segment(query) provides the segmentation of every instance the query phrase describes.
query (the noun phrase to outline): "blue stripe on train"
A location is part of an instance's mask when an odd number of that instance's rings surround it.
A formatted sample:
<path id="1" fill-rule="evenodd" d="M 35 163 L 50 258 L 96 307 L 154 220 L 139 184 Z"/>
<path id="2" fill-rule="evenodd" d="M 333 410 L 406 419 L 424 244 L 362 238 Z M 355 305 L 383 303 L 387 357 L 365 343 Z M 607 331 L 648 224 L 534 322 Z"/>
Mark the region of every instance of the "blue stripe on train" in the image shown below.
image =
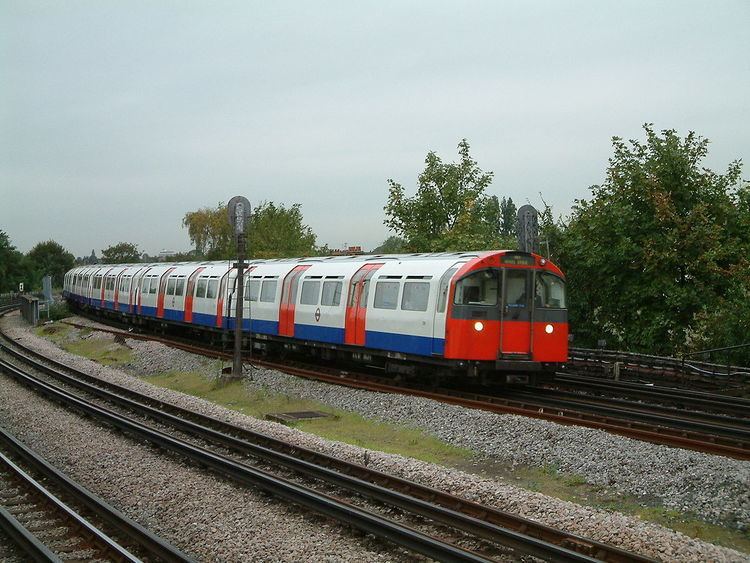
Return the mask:
<path id="1" fill-rule="evenodd" d="M 164 308 L 164 314 L 163 318 L 166 320 L 181 322 L 184 320 L 184 311 L 179 310 L 175 310 Z"/>
<path id="2" fill-rule="evenodd" d="M 243 331 L 251 331 L 255 333 L 274 335 L 278 335 L 278 328 L 279 322 L 275 321 L 254 319 L 252 321 L 252 329 L 250 327 L 250 319 L 243 319 Z M 235 319 L 230 317 L 225 318 L 226 327 L 230 330 L 234 330 L 235 324 Z"/>
<path id="3" fill-rule="evenodd" d="M 371 331 L 366 331 L 365 342 L 365 347 L 399 352 L 425 356 L 429 356 L 436 352 L 444 350 L 444 340 L 428 337 L 390 333 Z"/>
<path id="4" fill-rule="evenodd" d="M 294 339 L 311 340 L 330 343 L 343 344 L 345 331 L 344 328 L 319 326 L 317 325 L 294 324 Z"/>

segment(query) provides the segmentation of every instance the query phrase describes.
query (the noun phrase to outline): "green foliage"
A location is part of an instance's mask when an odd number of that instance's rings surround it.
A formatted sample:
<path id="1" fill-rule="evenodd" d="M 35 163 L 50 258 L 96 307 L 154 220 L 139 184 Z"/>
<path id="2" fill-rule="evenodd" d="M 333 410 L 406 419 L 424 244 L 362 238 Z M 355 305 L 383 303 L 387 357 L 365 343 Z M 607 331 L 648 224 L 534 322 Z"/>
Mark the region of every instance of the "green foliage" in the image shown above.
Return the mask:
<path id="1" fill-rule="evenodd" d="M 503 197 L 500 203 L 500 213 L 501 219 L 500 234 L 505 237 L 516 237 L 517 209 L 512 199 Z"/>
<path id="2" fill-rule="evenodd" d="M 198 210 L 186 213 L 182 221 L 183 227 L 187 227 L 190 240 L 194 245 L 198 255 L 207 258 L 229 258 L 232 253 L 232 236 L 231 227 L 228 222 L 226 205 L 220 202 L 216 208 L 205 207 Z"/>
<path id="3" fill-rule="evenodd" d="M 725 295 L 719 296 L 714 306 L 700 311 L 696 315 L 689 336 L 689 348 L 695 351 L 721 348 L 733 345 L 750 344 L 750 261 L 745 257 L 731 269 L 728 279 L 728 288 Z M 718 352 L 713 355 L 699 355 L 696 359 L 736 365 L 750 366 L 750 346 L 738 349 Z"/>
<path id="4" fill-rule="evenodd" d="M 248 255 L 254 258 L 266 258 L 308 256 L 316 254 L 316 237 L 309 226 L 303 224 L 303 218 L 300 204 L 294 204 L 287 208 L 282 204 L 276 205 L 272 202 L 263 202 L 258 206 L 254 208 L 248 231 Z"/>
<path id="5" fill-rule="evenodd" d="M 141 254 L 136 244 L 122 242 L 110 246 L 102 250 L 102 256 L 101 261 L 105 264 L 115 264 L 136 263 L 140 262 Z"/>
<path id="6" fill-rule="evenodd" d="M 460 161 L 456 163 L 445 163 L 432 151 L 426 155 L 424 171 L 419 175 L 417 193 L 412 197 L 407 197 L 405 187 L 389 178 L 389 193 L 384 224 L 406 240 L 407 250 L 417 252 L 498 248 L 501 244 L 500 233 L 503 222 L 500 201 L 494 196 L 487 196 L 484 192 L 492 181 L 493 173 L 483 172 L 469 154 L 469 144 L 464 138 L 458 145 Z"/>
<path id="7" fill-rule="evenodd" d="M 254 207 L 247 232 L 247 255 L 252 258 L 271 258 L 316 255 L 318 251 L 315 245 L 316 237 L 309 226 L 303 224 L 303 218 L 300 204 L 294 204 L 287 208 L 283 204 L 277 205 L 272 202 L 261 202 L 258 206 Z M 204 208 L 186 214 L 183 220 L 183 226 L 188 228 L 189 237 L 195 246 L 197 254 L 208 259 L 230 259 L 236 255 L 236 244 L 227 217 L 227 209 L 225 204 L 219 203 L 216 208 Z"/>
<path id="8" fill-rule="evenodd" d="M 54 321 L 58 321 L 71 316 L 72 314 L 66 302 L 62 301 L 63 302 L 55 302 L 50 305 L 49 314 L 49 320 Z M 47 315 L 41 315 L 43 319 Z"/>
<path id="9" fill-rule="evenodd" d="M 30 283 L 30 273 L 28 270 L 28 266 L 22 253 L 17 250 L 12 244 L 8 236 L 4 231 L 0 230 L 0 293 L 17 291 L 20 282 Z"/>
<path id="10" fill-rule="evenodd" d="M 592 186 L 592 201 L 576 201 L 570 222 L 561 241 L 561 265 L 567 273 L 570 294 L 572 330 L 578 335 L 577 345 L 590 345 L 603 336 L 609 345 L 631 350 L 670 354 L 687 345 L 691 326 L 697 318 L 709 322 L 705 314 L 742 291 L 732 289 L 740 262 L 750 249 L 747 190 L 736 186 L 740 178 L 740 162 L 731 162 L 725 174 L 718 174 L 700 165 L 707 154 L 708 141 L 691 132 L 683 140 L 672 129 L 657 133 L 647 123 L 645 144 L 632 139 L 628 144 L 616 136 L 613 140 L 614 151 L 604 184 Z"/>
<path id="11" fill-rule="evenodd" d="M 32 284 L 33 288 L 41 288 L 42 283 L 41 280 L 46 275 L 52 276 L 52 283 L 53 287 L 62 287 L 64 276 L 67 271 L 73 268 L 75 261 L 75 257 L 58 243 L 54 241 L 50 240 L 48 241 L 39 243 L 32 248 L 25 256 L 32 274 Z"/>
<path id="12" fill-rule="evenodd" d="M 407 252 L 406 241 L 398 236 L 392 236 L 387 239 L 379 246 L 372 250 L 372 254 L 398 254 Z"/>

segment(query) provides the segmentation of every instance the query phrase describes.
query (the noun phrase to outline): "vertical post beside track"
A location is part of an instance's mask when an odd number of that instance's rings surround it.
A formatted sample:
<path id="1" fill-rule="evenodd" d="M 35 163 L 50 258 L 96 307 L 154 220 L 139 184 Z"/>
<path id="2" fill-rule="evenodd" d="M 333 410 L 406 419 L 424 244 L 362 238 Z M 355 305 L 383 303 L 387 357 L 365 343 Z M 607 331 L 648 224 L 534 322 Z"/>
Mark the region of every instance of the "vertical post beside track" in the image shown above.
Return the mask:
<path id="1" fill-rule="evenodd" d="M 235 322 L 232 378 L 242 378 L 242 333 L 244 298 L 245 240 L 245 232 L 251 209 L 249 201 L 242 196 L 235 196 L 228 204 L 229 221 L 235 235 L 237 243 L 238 261 L 232 266 L 237 269 L 235 299 Z"/>

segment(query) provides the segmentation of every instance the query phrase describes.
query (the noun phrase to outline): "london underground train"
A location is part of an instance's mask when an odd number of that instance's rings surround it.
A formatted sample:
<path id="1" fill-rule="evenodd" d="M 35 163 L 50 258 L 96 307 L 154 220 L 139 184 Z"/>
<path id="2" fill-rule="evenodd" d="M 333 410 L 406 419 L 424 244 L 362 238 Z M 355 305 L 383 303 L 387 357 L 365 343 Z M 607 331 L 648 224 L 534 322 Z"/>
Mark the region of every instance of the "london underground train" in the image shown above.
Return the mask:
<path id="1" fill-rule="evenodd" d="M 393 255 L 335 256 L 248 261 L 244 274 L 243 331 L 252 337 L 253 351 L 272 354 L 301 353 L 308 357 L 359 362 L 393 373 L 441 378 L 448 375 L 463 375 L 495 383 L 534 382 L 568 360 L 568 330 L 564 274 L 554 265 L 539 255 L 515 251 L 483 251 Z M 235 324 L 235 298 L 237 270 L 229 261 L 79 266 L 65 274 L 64 296 L 72 306 L 139 326 L 179 334 L 192 334 L 217 343 L 230 342 Z"/>

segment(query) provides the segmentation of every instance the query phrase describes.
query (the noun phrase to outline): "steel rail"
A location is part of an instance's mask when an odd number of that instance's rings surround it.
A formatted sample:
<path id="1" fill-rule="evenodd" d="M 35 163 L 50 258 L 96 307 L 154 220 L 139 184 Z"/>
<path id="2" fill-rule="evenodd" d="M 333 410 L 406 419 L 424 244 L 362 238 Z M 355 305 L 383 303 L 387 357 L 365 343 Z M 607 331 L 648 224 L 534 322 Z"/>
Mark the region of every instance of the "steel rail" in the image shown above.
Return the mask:
<path id="1" fill-rule="evenodd" d="M 572 388 L 587 390 L 593 389 L 610 393 L 615 392 L 632 397 L 638 397 L 654 401 L 661 401 L 686 405 L 708 411 L 739 415 L 750 416 L 750 400 L 739 397 L 719 395 L 700 391 L 682 389 L 632 382 L 616 381 L 612 380 L 602 381 L 602 378 L 564 373 L 558 373 L 551 385 L 555 386 L 560 385 Z"/>
<path id="2" fill-rule="evenodd" d="M 253 455 L 302 473 L 310 474 L 339 486 L 424 516 L 521 551 L 551 558 L 575 559 L 573 552 L 610 561 L 648 560 L 628 552 L 571 534 L 486 506 L 374 470 L 289 444 L 266 435 L 251 431 L 166 403 L 102 380 L 47 359 L 46 361 L 75 374 L 72 378 L 6 347 L 5 350 L 22 361 L 34 363 L 34 367 L 87 392 L 130 409 L 142 411 L 146 416 L 203 438 L 217 442 L 238 452 Z M 561 554 L 556 548 L 550 551 L 549 543 L 565 548 Z M 189 419 L 197 420 L 200 424 L 192 423 Z M 134 397 L 135 402 L 125 397 Z"/>
<path id="3" fill-rule="evenodd" d="M 750 451 L 750 430 L 744 420 L 740 420 L 736 423 L 730 418 L 718 415 L 706 415 L 698 412 L 696 417 L 686 417 L 685 413 L 673 408 L 669 409 L 643 405 L 618 399 L 605 399 L 594 397 L 586 397 L 579 394 L 566 392 L 548 392 L 542 395 L 526 391 L 513 391 L 505 396 L 509 398 L 539 408 L 551 408 L 562 409 L 581 408 L 606 418 L 624 418 L 639 423 L 643 422 L 696 435 L 700 434 L 726 437 L 734 445 Z M 707 418 L 712 419 L 711 423 L 703 421 Z"/>
<path id="4" fill-rule="evenodd" d="M 530 388 L 521 390 L 514 390 L 506 393 L 504 397 L 546 408 L 550 406 L 563 408 L 580 406 L 603 416 L 621 417 L 625 415 L 631 420 L 660 424 L 672 428 L 715 435 L 720 435 L 735 439 L 740 443 L 747 443 L 750 450 L 750 420 L 746 418 L 738 418 L 722 414 L 691 411 L 674 407 L 655 404 L 647 404 L 619 397 L 612 397 L 582 394 L 577 392 L 545 388 Z"/>
<path id="5" fill-rule="evenodd" d="M 77 536 L 87 537 L 87 542 L 93 549 L 114 559 L 134 563 L 140 563 L 140 559 L 112 539 L 64 503 L 2 453 L 0 451 L 0 467 L 10 475 L 9 480 L 19 483 L 22 488 L 36 500 L 36 504 L 44 505 L 49 513 L 53 513 L 59 518 L 68 523 L 68 527 L 75 532 Z M 24 550 L 31 549 L 30 555 L 39 553 L 38 546 L 23 537 L 19 544 Z"/>
<path id="6" fill-rule="evenodd" d="M 447 543 L 411 528 L 318 492 L 313 491 L 287 480 L 231 459 L 149 427 L 129 417 L 86 401 L 63 389 L 24 372 L 6 361 L 0 359 L 0 370 L 44 395 L 131 435 L 144 439 L 158 446 L 176 453 L 220 474 L 243 484 L 260 488 L 276 496 L 342 522 L 416 552 L 441 561 L 470 561 L 487 563 L 488 559 L 478 554 Z"/>
<path id="7" fill-rule="evenodd" d="M 0 506 L 0 527 L 13 542 L 28 556 L 36 562 L 41 562 L 62 563 L 61 559 L 58 557 L 33 535 L 9 512 L 4 507 Z"/>
<path id="8" fill-rule="evenodd" d="M 551 411 L 537 405 L 528 405 L 502 398 L 475 393 L 459 393 L 454 390 L 437 392 L 396 385 L 392 381 L 370 376 L 356 378 L 356 374 L 325 374 L 318 370 L 297 367 L 255 358 L 253 363 L 261 366 L 306 378 L 343 386 L 387 393 L 406 394 L 430 399 L 445 403 L 503 414 L 513 414 L 550 421 L 566 425 L 576 425 L 599 429 L 644 441 L 688 449 L 745 460 L 750 459 L 750 449 L 732 442 L 728 443 L 720 437 L 652 424 L 647 424 L 617 417 L 608 417 L 577 410 L 552 407 Z M 197 354 L 223 357 L 221 352 L 164 338 L 110 329 L 96 328 L 78 323 L 66 323 L 76 327 L 91 329 L 141 340 L 150 340 Z"/>
<path id="9" fill-rule="evenodd" d="M 129 538 L 142 550 L 150 556 L 166 562 L 191 562 L 195 561 L 162 538 L 156 535 L 110 505 L 101 498 L 80 485 L 67 476 L 2 428 L 0 428 L 0 447 L 10 452 L 32 469 L 42 475 L 47 483 L 52 483 L 65 497 L 69 497 L 77 506 L 81 506 L 95 515 L 100 520 L 121 534 Z"/>

